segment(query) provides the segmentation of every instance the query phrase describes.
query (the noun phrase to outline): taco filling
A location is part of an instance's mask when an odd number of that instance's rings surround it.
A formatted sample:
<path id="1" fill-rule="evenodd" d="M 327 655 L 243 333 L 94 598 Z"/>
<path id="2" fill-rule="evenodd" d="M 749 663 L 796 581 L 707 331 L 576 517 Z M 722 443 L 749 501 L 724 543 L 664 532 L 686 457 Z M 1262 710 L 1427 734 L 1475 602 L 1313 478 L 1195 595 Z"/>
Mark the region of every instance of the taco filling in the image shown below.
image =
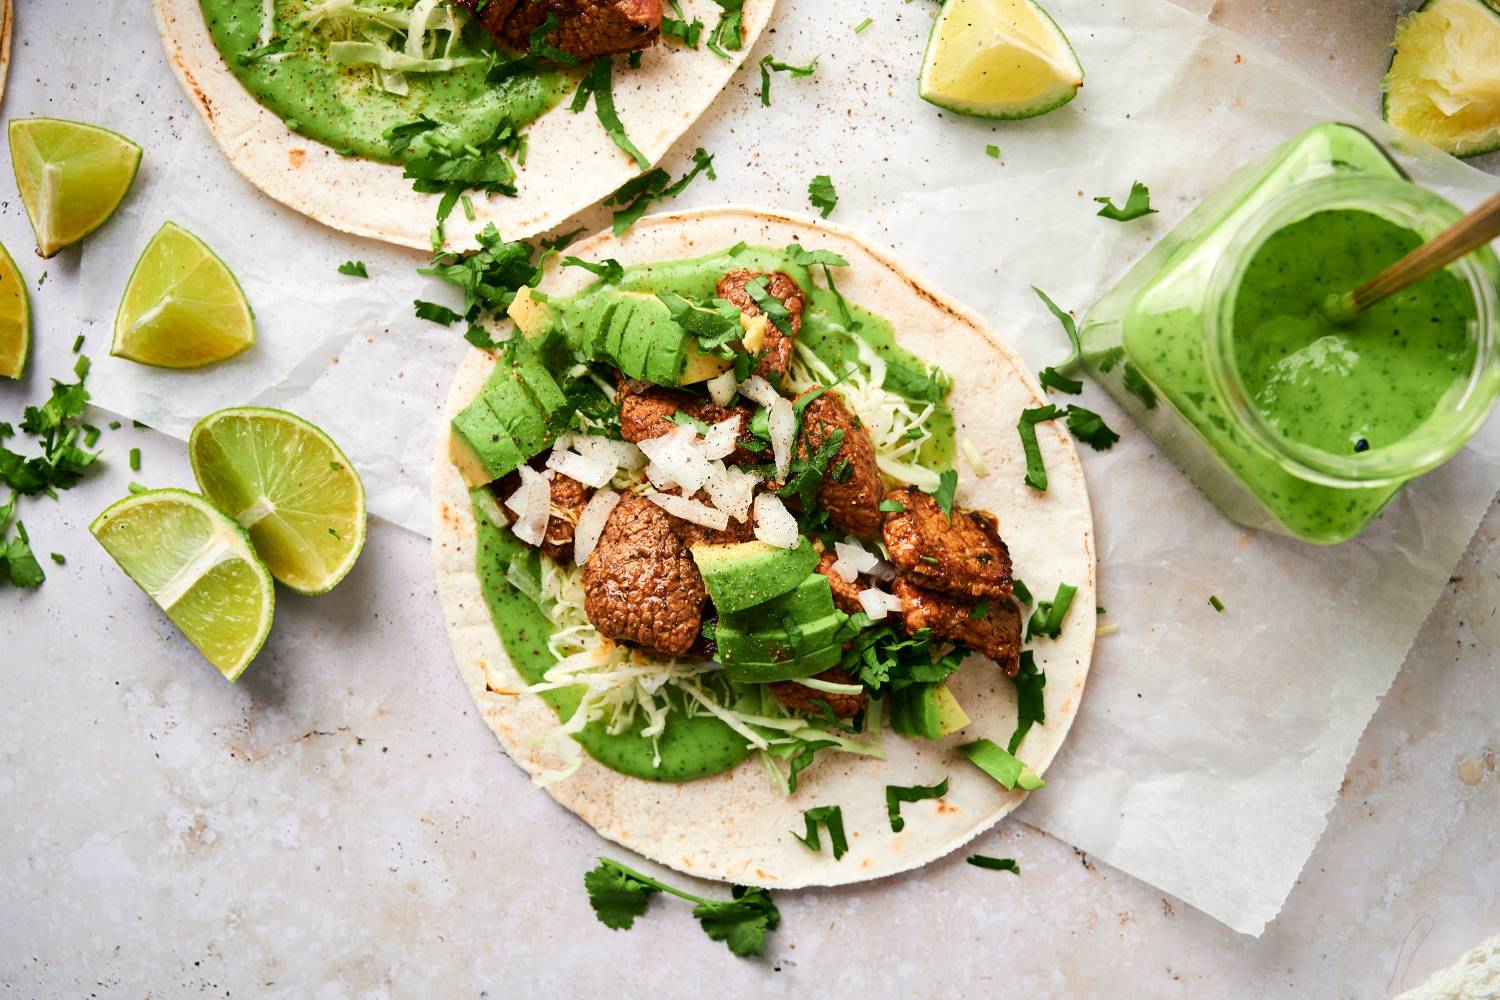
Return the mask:
<path id="1" fill-rule="evenodd" d="M 451 422 L 450 457 L 468 485 L 478 528 L 478 572 L 494 626 L 518 674 L 559 713 L 554 738 L 572 764 L 539 780 L 565 779 L 580 760 L 578 745 L 611 769 L 642 778 L 681 781 L 717 773 L 758 752 L 776 784 L 789 791 L 817 752 L 882 756 L 882 734 L 938 740 L 969 722 L 946 682 L 972 651 L 1017 674 L 1023 617 L 1014 599 L 1011 558 L 995 514 L 955 504 L 954 434 L 946 376 L 896 344 L 891 323 L 840 296 L 833 275 L 843 258 L 794 244 L 783 250 L 740 245 L 702 258 L 630 266 L 569 260 L 603 276 L 567 298 L 524 288 L 509 312 L 517 330 L 495 350 L 496 365 L 483 389 Z"/>

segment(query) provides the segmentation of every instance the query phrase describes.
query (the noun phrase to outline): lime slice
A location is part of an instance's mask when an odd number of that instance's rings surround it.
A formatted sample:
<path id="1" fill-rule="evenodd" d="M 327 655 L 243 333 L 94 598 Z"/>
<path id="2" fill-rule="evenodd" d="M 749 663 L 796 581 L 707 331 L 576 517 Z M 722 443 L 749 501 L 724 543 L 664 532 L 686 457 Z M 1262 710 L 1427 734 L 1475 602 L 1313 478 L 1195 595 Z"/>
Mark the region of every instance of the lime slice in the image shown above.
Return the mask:
<path id="1" fill-rule="evenodd" d="M 30 339 L 30 321 L 28 295 L 24 281 L 11 257 L 4 247 L 0 245 L 0 377 L 18 379 L 22 376 L 29 353 Z"/>
<path id="2" fill-rule="evenodd" d="M 1466 157 L 1500 149 L 1500 10 L 1480 0 L 1429 0 L 1418 11 L 1398 19 L 1392 61 L 1382 82 L 1384 119 L 1409 134 L 1457 156 Z"/>
<path id="3" fill-rule="evenodd" d="M 88 124 L 41 117 L 11 119 L 8 132 L 14 170 L 21 197 L 37 239 L 37 252 L 46 259 L 93 232 L 115 212 L 134 180 L 143 154 L 140 146 L 117 133 Z"/>
<path id="4" fill-rule="evenodd" d="M 159 489 L 132 495 L 107 508 L 91 524 L 89 529 L 130 578 L 148 594 L 209 661 L 230 681 L 236 680 L 259 651 L 272 625 L 275 589 L 270 574 L 255 553 L 244 530 L 200 496 L 176 489 Z"/>
<path id="5" fill-rule="evenodd" d="M 236 279 L 226 266 L 199 238 L 169 221 L 151 239 L 133 270 L 117 313 L 111 354 L 147 365 L 177 369 L 196 368 L 232 357 L 255 343 L 254 315 Z"/>
<path id="6" fill-rule="evenodd" d="M 959 114 L 996 119 L 1017 119 L 1041 115 L 1071 101 L 1083 83 L 1084 72 L 1065 35 L 1046 12 L 1032 0 L 949 0 L 940 9 L 929 36 L 919 82 L 919 94 L 924 100 Z"/>
<path id="7" fill-rule="evenodd" d="M 336 443 L 315 426 L 290 413 L 273 409 L 246 407 L 221 410 L 202 419 L 194 428 L 189 439 L 189 453 L 194 475 L 204 494 L 247 529 L 258 553 L 276 579 L 301 594 L 321 594 L 331 589 L 350 571 L 363 545 L 366 531 L 365 495 L 361 479 Z"/>

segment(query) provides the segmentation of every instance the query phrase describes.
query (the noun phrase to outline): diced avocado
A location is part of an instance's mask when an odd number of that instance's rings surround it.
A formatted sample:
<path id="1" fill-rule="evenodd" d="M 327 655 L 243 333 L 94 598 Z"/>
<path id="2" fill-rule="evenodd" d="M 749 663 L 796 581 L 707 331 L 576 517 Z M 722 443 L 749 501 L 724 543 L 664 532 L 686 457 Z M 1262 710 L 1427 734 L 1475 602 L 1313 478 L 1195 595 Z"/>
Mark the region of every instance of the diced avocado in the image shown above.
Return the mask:
<path id="1" fill-rule="evenodd" d="M 783 663 L 822 649 L 835 643 L 848 617 L 838 610 L 805 623 L 795 621 L 795 631 L 761 616 L 759 608 L 753 608 L 734 616 L 720 619 L 717 632 L 718 657 L 723 663 L 754 662 Z"/>
<path id="2" fill-rule="evenodd" d="M 781 663 L 725 663 L 725 673 L 730 680 L 739 683 L 767 683 L 782 680 L 796 679 L 814 675 L 836 665 L 842 656 L 841 646 L 835 644 L 816 651 L 793 661 Z"/>
<path id="3" fill-rule="evenodd" d="M 529 391 L 537 404 L 550 419 L 567 407 L 567 400 L 561 389 L 533 348 L 527 342 L 521 341 L 513 345 L 512 370 Z"/>
<path id="4" fill-rule="evenodd" d="M 968 725 L 970 720 L 947 687 L 946 681 L 914 684 L 891 692 L 886 697 L 890 708 L 889 719 L 892 730 L 903 736 L 938 740 Z"/>
<path id="5" fill-rule="evenodd" d="M 818 555 L 807 538 L 802 538 L 795 549 L 779 548 L 760 541 L 715 545 L 694 545 L 691 552 L 711 597 L 722 618 L 790 592 L 808 579 L 818 562 Z"/>
<path id="6" fill-rule="evenodd" d="M 969 725 L 970 719 L 945 682 L 939 685 L 933 696 L 938 708 L 938 724 L 937 735 L 931 738 L 942 738 Z"/>
<path id="7" fill-rule="evenodd" d="M 547 446 L 555 436 L 551 431 L 551 423 L 519 379 L 506 379 L 486 386 L 480 397 L 496 417 L 500 425 L 526 457 L 534 455 Z"/>
<path id="8" fill-rule="evenodd" d="M 685 357 L 677 384 L 684 385 L 695 384 L 715 377 L 733 367 L 733 360 L 706 353 L 701 350 L 695 340 L 689 339 L 686 343 Z"/>
<path id="9" fill-rule="evenodd" d="M 551 332 L 555 331 L 557 316 L 552 307 L 541 299 L 531 297 L 532 288 L 521 286 L 506 313 L 521 333 L 529 340 L 535 342 L 543 342 Z"/>
<path id="10" fill-rule="evenodd" d="M 477 398 L 456 415 L 451 422 L 449 453 L 451 459 L 460 472 L 466 484 L 472 487 L 485 484 L 514 470 L 525 459 L 498 419 L 483 400 Z"/>

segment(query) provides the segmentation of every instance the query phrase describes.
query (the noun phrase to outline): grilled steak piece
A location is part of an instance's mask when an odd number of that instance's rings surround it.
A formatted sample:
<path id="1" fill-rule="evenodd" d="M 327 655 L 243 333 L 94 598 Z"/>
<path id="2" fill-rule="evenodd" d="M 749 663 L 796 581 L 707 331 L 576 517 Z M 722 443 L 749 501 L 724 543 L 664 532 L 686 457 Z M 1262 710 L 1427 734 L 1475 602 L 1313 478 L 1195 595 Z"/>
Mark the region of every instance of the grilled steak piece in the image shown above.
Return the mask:
<path id="1" fill-rule="evenodd" d="M 769 685 L 774 696 L 784 704 L 799 712 L 821 713 L 820 703 L 826 703 L 837 718 L 848 718 L 854 716 L 864 707 L 868 700 L 866 692 L 856 695 L 826 693 L 792 681 L 779 681 Z M 854 679 L 840 667 L 832 667 L 814 676 L 816 679 L 841 684 L 854 684 Z"/>
<path id="2" fill-rule="evenodd" d="M 989 512 L 953 507 L 951 522 L 931 496 L 914 488 L 893 491 L 887 499 L 903 505 L 903 512 L 886 512 L 882 534 L 891 560 L 901 574 L 923 587 L 963 597 L 999 599 L 1009 597 L 1013 590 L 1009 550 L 998 534 L 998 520 Z"/>
<path id="3" fill-rule="evenodd" d="M 846 581 L 831 568 L 836 560 L 835 554 L 829 550 L 821 555 L 816 571 L 828 578 L 832 592 L 833 603 L 839 610 L 851 615 L 863 611 L 859 598 L 861 588 L 857 579 L 853 582 Z"/>
<path id="4" fill-rule="evenodd" d="M 803 413 L 803 432 L 799 451 L 804 457 L 821 447 L 827 436 L 836 430 L 843 430 L 842 443 L 830 461 L 817 493 L 818 504 L 826 509 L 833 524 L 850 535 L 866 538 L 877 533 L 883 524 L 879 506 L 885 492 L 872 443 L 867 433 L 836 391 L 828 389 L 808 403 Z"/>
<path id="5" fill-rule="evenodd" d="M 790 315 L 789 322 L 790 336 L 784 333 L 773 323 L 767 324 L 765 344 L 761 352 L 756 373 L 777 384 L 772 375 L 785 376 L 789 367 L 795 337 L 800 333 L 806 297 L 793 278 L 778 270 L 769 274 L 766 291 L 784 305 Z M 756 316 L 762 312 L 745 289 L 749 282 L 766 272 L 738 268 L 727 273 L 717 283 L 715 296 L 733 302 L 745 315 Z"/>
<path id="6" fill-rule="evenodd" d="M 750 440 L 749 425 L 755 409 L 744 403 L 728 408 L 719 406 L 711 401 L 684 391 L 661 387 L 644 381 L 629 380 L 620 387 L 616 399 L 620 412 L 621 435 L 627 441 L 634 443 L 668 434 L 678 427 L 671 417 L 679 411 L 710 425 L 735 416 L 740 419 L 738 439 L 742 444 Z M 725 460 L 728 465 L 760 465 L 771 461 L 771 451 L 756 452 L 738 446 Z"/>
<path id="7" fill-rule="evenodd" d="M 560 26 L 546 37 L 546 41 L 580 60 L 635 51 L 653 45 L 658 41 L 662 16 L 661 0 L 490 0 L 479 14 L 480 24 L 499 41 L 513 49 L 526 51 L 530 44 L 530 34 L 544 23 L 549 15 L 555 15 Z M 479 0 L 454 0 L 472 13 Z"/>
<path id="8" fill-rule="evenodd" d="M 927 628 L 936 637 L 964 645 L 996 662 L 1008 676 L 1014 676 L 1019 668 L 1022 626 L 1020 611 L 1009 598 L 992 600 L 983 617 L 977 620 L 972 617 L 977 604 L 973 598 L 961 598 L 922 588 L 903 576 L 898 576 L 892 591 L 902 602 L 904 627 L 909 634 Z"/>
<path id="9" fill-rule="evenodd" d="M 701 615 L 706 595 L 705 586 L 687 547 L 673 530 L 672 518 L 657 505 L 635 494 L 626 493 L 609 517 L 599 542 L 586 564 L 584 574 L 585 610 L 590 621 L 605 636 L 671 655 L 682 655 L 692 648 L 699 635 Z"/>

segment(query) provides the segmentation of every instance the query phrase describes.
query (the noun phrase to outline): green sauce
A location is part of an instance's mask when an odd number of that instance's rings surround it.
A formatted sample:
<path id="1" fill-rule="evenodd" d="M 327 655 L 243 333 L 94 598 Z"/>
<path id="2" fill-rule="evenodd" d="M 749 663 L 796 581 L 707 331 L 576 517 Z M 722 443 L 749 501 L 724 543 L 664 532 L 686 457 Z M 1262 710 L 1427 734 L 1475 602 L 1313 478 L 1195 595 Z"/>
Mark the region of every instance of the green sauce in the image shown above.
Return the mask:
<path id="1" fill-rule="evenodd" d="M 485 83 L 488 59 L 440 73 L 406 73 L 407 95 L 392 94 L 381 88 L 371 67 L 339 66 L 332 61 L 326 44 L 300 16 L 313 2 L 276 2 L 275 37 L 287 41 L 283 54 L 241 59 L 259 46 L 262 23 L 262 0 L 199 0 L 210 34 L 229 68 L 257 101 L 285 120 L 295 130 L 344 154 L 397 163 L 383 135 L 388 128 L 414 121 L 422 114 L 443 124 L 442 136 L 474 144 L 484 141 L 504 121 L 517 128 L 529 124 L 555 105 L 572 81 L 562 72 L 527 70 L 497 84 Z M 478 25 L 470 25 L 453 55 L 486 55 L 495 49 Z"/>
<path id="2" fill-rule="evenodd" d="M 1432 415 L 1441 397 L 1471 372 L 1475 348 L 1468 330 L 1476 314 L 1468 289 L 1452 272 L 1442 271 L 1362 312 L 1346 325 L 1333 326 L 1320 308 L 1325 297 L 1351 289 L 1421 244 L 1419 235 L 1374 214 L 1351 209 L 1318 212 L 1273 234 L 1258 250 L 1248 266 L 1237 295 L 1234 316 L 1235 363 L 1253 403 L 1276 432 L 1293 441 L 1333 454 L 1378 449 L 1407 437 Z"/>
<path id="3" fill-rule="evenodd" d="M 842 320 L 837 295 L 816 285 L 807 269 L 791 263 L 780 250 L 748 247 L 733 255 L 725 252 L 694 259 L 627 267 L 620 287 L 638 291 L 670 290 L 697 300 L 711 297 L 719 277 L 736 268 L 786 271 L 808 295 L 800 338 L 834 371 L 842 371 L 859 356 L 851 335 L 863 337 L 887 363 L 919 374 L 928 368 L 922 360 L 896 343 L 893 326 L 881 317 L 851 304 L 848 308 L 859 329 L 853 335 Z M 726 771 L 750 753 L 743 738 L 712 716 L 689 717 L 674 709 L 659 740 L 660 766 L 655 765 L 652 741 L 640 736 L 641 722 L 625 733 L 610 735 L 598 723 L 585 728 L 577 740 L 594 759 L 621 773 L 649 780 L 686 781 Z M 507 579 L 506 571 L 513 558 L 540 558 L 507 530 L 496 529 L 478 509 L 473 513 L 478 526 L 477 569 L 489 613 L 509 659 L 528 684 L 538 683 L 556 661 L 547 644 L 553 625 L 533 601 Z M 924 464 L 940 468 L 951 464 L 955 452 L 954 423 L 946 404 L 938 400 L 928 426 L 933 436 L 921 451 Z M 571 688 L 540 694 L 562 719 L 572 715 L 580 696 Z M 583 308 L 596 283 L 576 295 L 548 299 L 553 309 Z M 887 389 L 905 395 L 888 376 Z"/>

